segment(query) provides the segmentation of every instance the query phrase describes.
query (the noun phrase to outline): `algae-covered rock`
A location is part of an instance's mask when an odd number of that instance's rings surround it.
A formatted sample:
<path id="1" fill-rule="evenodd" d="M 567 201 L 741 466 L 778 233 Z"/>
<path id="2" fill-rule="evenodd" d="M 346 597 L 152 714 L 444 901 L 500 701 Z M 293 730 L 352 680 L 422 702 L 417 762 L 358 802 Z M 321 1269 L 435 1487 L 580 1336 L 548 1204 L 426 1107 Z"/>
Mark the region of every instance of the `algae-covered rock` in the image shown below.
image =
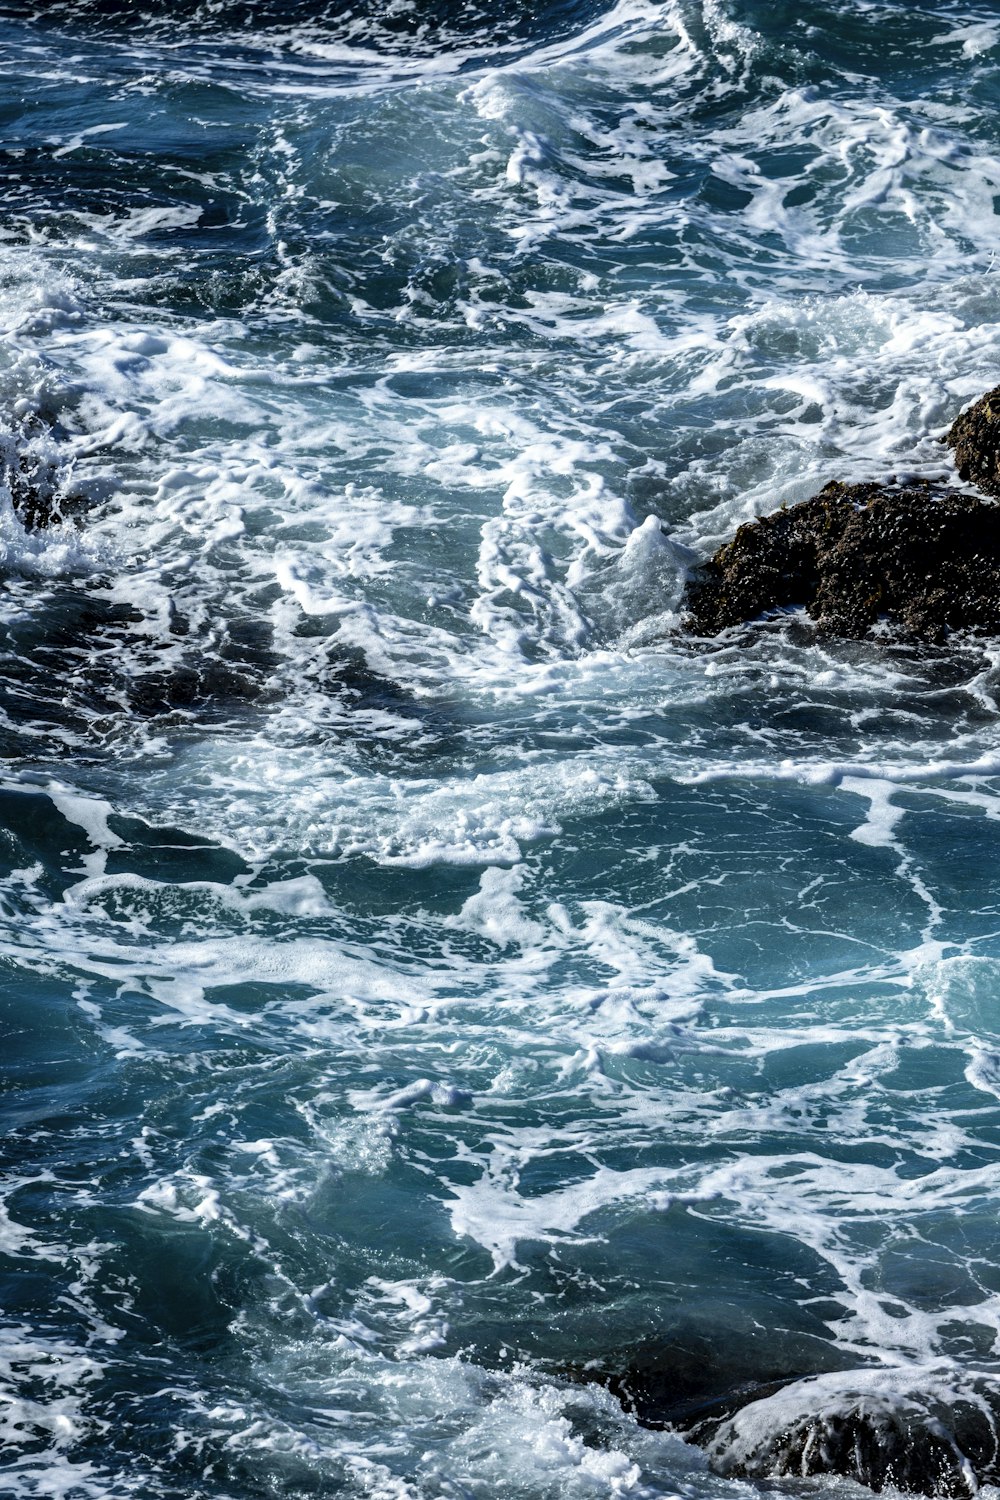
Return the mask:
<path id="1" fill-rule="evenodd" d="M 859 639 L 886 625 L 911 638 L 938 642 L 952 630 L 1000 632 L 1000 507 L 961 491 L 921 482 L 907 487 L 830 483 L 818 496 L 744 525 L 693 577 L 688 586 L 686 629 L 706 636 L 777 610 L 803 607 L 824 633 Z"/>
<path id="2" fill-rule="evenodd" d="M 988 494 L 1000 497 L 1000 387 L 996 387 L 978 400 L 957 418 L 944 440 L 954 451 L 956 464 L 961 478 L 974 484 Z"/>

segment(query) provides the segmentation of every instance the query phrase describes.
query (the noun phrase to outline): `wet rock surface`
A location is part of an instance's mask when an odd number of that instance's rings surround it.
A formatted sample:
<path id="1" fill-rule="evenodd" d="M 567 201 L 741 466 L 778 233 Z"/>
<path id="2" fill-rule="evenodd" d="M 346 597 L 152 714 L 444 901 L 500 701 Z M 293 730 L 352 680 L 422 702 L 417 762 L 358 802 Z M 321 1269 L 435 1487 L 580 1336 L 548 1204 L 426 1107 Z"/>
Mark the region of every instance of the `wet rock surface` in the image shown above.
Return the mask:
<path id="1" fill-rule="evenodd" d="M 896 487 L 868 483 L 849 486 L 834 482 L 811 499 L 746 524 L 693 577 L 686 592 L 686 629 L 706 637 L 774 611 L 803 607 L 824 633 L 860 640 L 887 627 L 910 638 L 938 642 L 955 629 L 991 633 L 1000 630 L 1000 506 L 955 489 L 925 483 Z"/>
<path id="2" fill-rule="evenodd" d="M 879 1492 L 886 1489 L 932 1497 L 974 1496 L 982 1485 L 1000 1482 L 1000 1374 L 963 1370 L 949 1364 L 897 1367 L 849 1366 L 836 1344 L 787 1334 L 764 1340 L 741 1327 L 727 1347 L 713 1336 L 655 1341 L 621 1362 L 596 1361 L 570 1378 L 605 1385 L 644 1426 L 670 1429 L 705 1450 L 712 1470 L 724 1477 L 763 1480 L 841 1476 Z M 811 1356 L 813 1373 L 802 1373 Z"/>
<path id="3" fill-rule="evenodd" d="M 45 453 L 50 429 L 37 418 L 29 418 L 15 425 L 10 431 L 0 432 L 0 482 L 9 492 L 13 511 L 27 532 L 42 530 L 73 519 L 84 507 L 84 498 L 65 487 L 65 478 L 52 458 Z"/>
<path id="4" fill-rule="evenodd" d="M 955 1376 L 936 1372 L 872 1370 L 795 1382 L 748 1404 L 726 1419 L 697 1424 L 686 1435 L 706 1447 L 713 1468 L 722 1475 L 755 1479 L 841 1475 L 879 1492 L 886 1488 L 929 1496 L 968 1496 L 999 1477 L 997 1409 L 1000 1392 L 995 1379 L 961 1377 L 957 1387 L 950 1382 Z"/>
<path id="5" fill-rule="evenodd" d="M 974 484 L 989 495 L 1000 496 L 1000 387 L 996 387 L 978 400 L 958 417 L 944 439 L 945 443 L 953 449 L 960 478 Z"/>

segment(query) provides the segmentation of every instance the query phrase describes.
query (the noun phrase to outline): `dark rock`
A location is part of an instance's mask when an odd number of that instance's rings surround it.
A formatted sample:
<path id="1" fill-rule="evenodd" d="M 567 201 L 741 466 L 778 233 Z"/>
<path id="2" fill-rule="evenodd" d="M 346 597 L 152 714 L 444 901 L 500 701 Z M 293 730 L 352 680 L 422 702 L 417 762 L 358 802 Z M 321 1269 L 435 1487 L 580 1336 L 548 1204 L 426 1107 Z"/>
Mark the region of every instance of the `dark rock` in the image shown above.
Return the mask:
<path id="1" fill-rule="evenodd" d="M 922 482 L 903 488 L 868 483 L 849 486 L 834 482 L 814 498 L 746 524 L 694 576 L 688 586 L 686 629 L 707 636 L 775 610 L 803 607 L 824 633 L 862 640 L 876 626 L 887 624 L 908 637 L 939 642 L 952 630 L 1000 632 L 1000 507 L 963 492 Z"/>
<path id="2" fill-rule="evenodd" d="M 995 1377 L 960 1377 L 946 1370 L 875 1370 L 794 1382 L 775 1394 L 749 1404 L 724 1421 L 701 1423 L 686 1434 L 706 1447 L 713 1468 L 721 1475 L 768 1479 L 838 1474 L 878 1491 L 887 1487 L 928 1496 L 967 1496 L 998 1479 L 998 1389 Z"/>
<path id="3" fill-rule="evenodd" d="M 13 508 L 27 531 L 43 529 L 70 519 L 72 513 L 80 508 L 79 497 L 67 493 L 61 486 L 61 475 L 55 463 L 41 452 L 34 440 L 48 436 L 41 423 L 27 419 L 13 431 L 0 434 L 0 478 L 8 487 Z"/>
<path id="4" fill-rule="evenodd" d="M 1000 496 L 1000 387 L 996 387 L 982 397 L 957 418 L 944 440 L 955 452 L 955 460 L 961 479 L 971 482 L 990 495 Z"/>
<path id="5" fill-rule="evenodd" d="M 770 1329 L 766 1337 L 756 1337 L 739 1326 L 725 1345 L 711 1328 L 696 1336 L 657 1340 L 634 1351 L 624 1360 L 606 1356 L 568 1374 L 572 1380 L 603 1384 L 645 1427 L 669 1428 L 705 1450 L 713 1470 L 723 1476 L 761 1480 L 841 1475 L 876 1491 L 888 1489 L 935 1497 L 973 1496 L 981 1485 L 1000 1482 L 1000 1373 L 959 1369 L 947 1363 L 904 1367 L 856 1366 L 853 1356 L 832 1343 Z M 813 1374 L 802 1373 L 809 1357 L 813 1360 Z"/>

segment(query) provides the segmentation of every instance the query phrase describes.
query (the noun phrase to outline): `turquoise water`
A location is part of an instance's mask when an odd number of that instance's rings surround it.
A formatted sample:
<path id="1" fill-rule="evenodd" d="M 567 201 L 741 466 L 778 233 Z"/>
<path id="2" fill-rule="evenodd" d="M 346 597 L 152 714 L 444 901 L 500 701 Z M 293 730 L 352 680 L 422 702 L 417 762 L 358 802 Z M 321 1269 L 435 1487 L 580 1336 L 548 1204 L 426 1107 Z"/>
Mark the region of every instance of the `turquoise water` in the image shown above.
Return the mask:
<path id="1" fill-rule="evenodd" d="M 817 1405 L 917 1391 L 944 1409 L 1000 1380 L 1000 897 L 1000 656 L 991 640 L 934 649 L 822 641 L 794 616 L 699 645 L 676 633 L 685 570 L 746 520 L 839 480 L 950 473 L 939 437 L 962 406 L 999 380 L 1000 13 L 990 4 L 629 0 L 600 5 L 143 5 L 3 4 L 0 266 L 0 621 L 0 984 L 4 1129 L 0 1160 L 0 1493 L 85 1500 L 341 1495 L 393 1500 L 754 1495 L 777 1481 L 724 1477 L 683 1430 L 740 1389 L 764 1432 Z M 9 497 L 18 472 L 55 499 L 63 521 L 27 532 Z M 846 1480 L 784 1478 L 784 1492 L 849 1491 Z"/>

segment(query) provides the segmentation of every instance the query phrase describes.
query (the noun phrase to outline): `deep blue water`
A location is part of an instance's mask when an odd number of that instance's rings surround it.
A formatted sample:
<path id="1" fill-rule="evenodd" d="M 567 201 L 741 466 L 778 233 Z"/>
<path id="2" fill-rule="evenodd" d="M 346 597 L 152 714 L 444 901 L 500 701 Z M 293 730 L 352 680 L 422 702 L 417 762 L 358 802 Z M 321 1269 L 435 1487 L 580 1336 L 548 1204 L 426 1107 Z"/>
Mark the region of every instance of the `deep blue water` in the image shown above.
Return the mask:
<path id="1" fill-rule="evenodd" d="M 279 1500 L 318 1495 L 424 1500 L 752 1497 L 774 1480 L 726 1478 L 661 1418 L 759 1385 L 753 1433 L 849 1400 L 955 1402 L 1000 1387 L 1000 648 L 991 640 L 934 649 L 817 640 L 805 620 L 781 620 L 700 646 L 676 632 L 685 569 L 747 520 L 840 480 L 951 473 L 939 436 L 966 402 L 1000 380 L 1000 8 L 990 3 L 718 0 L 173 4 L 57 0 L 0 6 L 0 631 L 0 1079 L 0 1495 L 78 1500 Z M 25 481 L 56 498 L 63 522 L 27 532 L 10 496 Z M 851 1492 L 842 1481 L 782 1478 L 783 1493 Z M 638 1369 L 649 1404 L 635 1414 L 618 1381 Z"/>

